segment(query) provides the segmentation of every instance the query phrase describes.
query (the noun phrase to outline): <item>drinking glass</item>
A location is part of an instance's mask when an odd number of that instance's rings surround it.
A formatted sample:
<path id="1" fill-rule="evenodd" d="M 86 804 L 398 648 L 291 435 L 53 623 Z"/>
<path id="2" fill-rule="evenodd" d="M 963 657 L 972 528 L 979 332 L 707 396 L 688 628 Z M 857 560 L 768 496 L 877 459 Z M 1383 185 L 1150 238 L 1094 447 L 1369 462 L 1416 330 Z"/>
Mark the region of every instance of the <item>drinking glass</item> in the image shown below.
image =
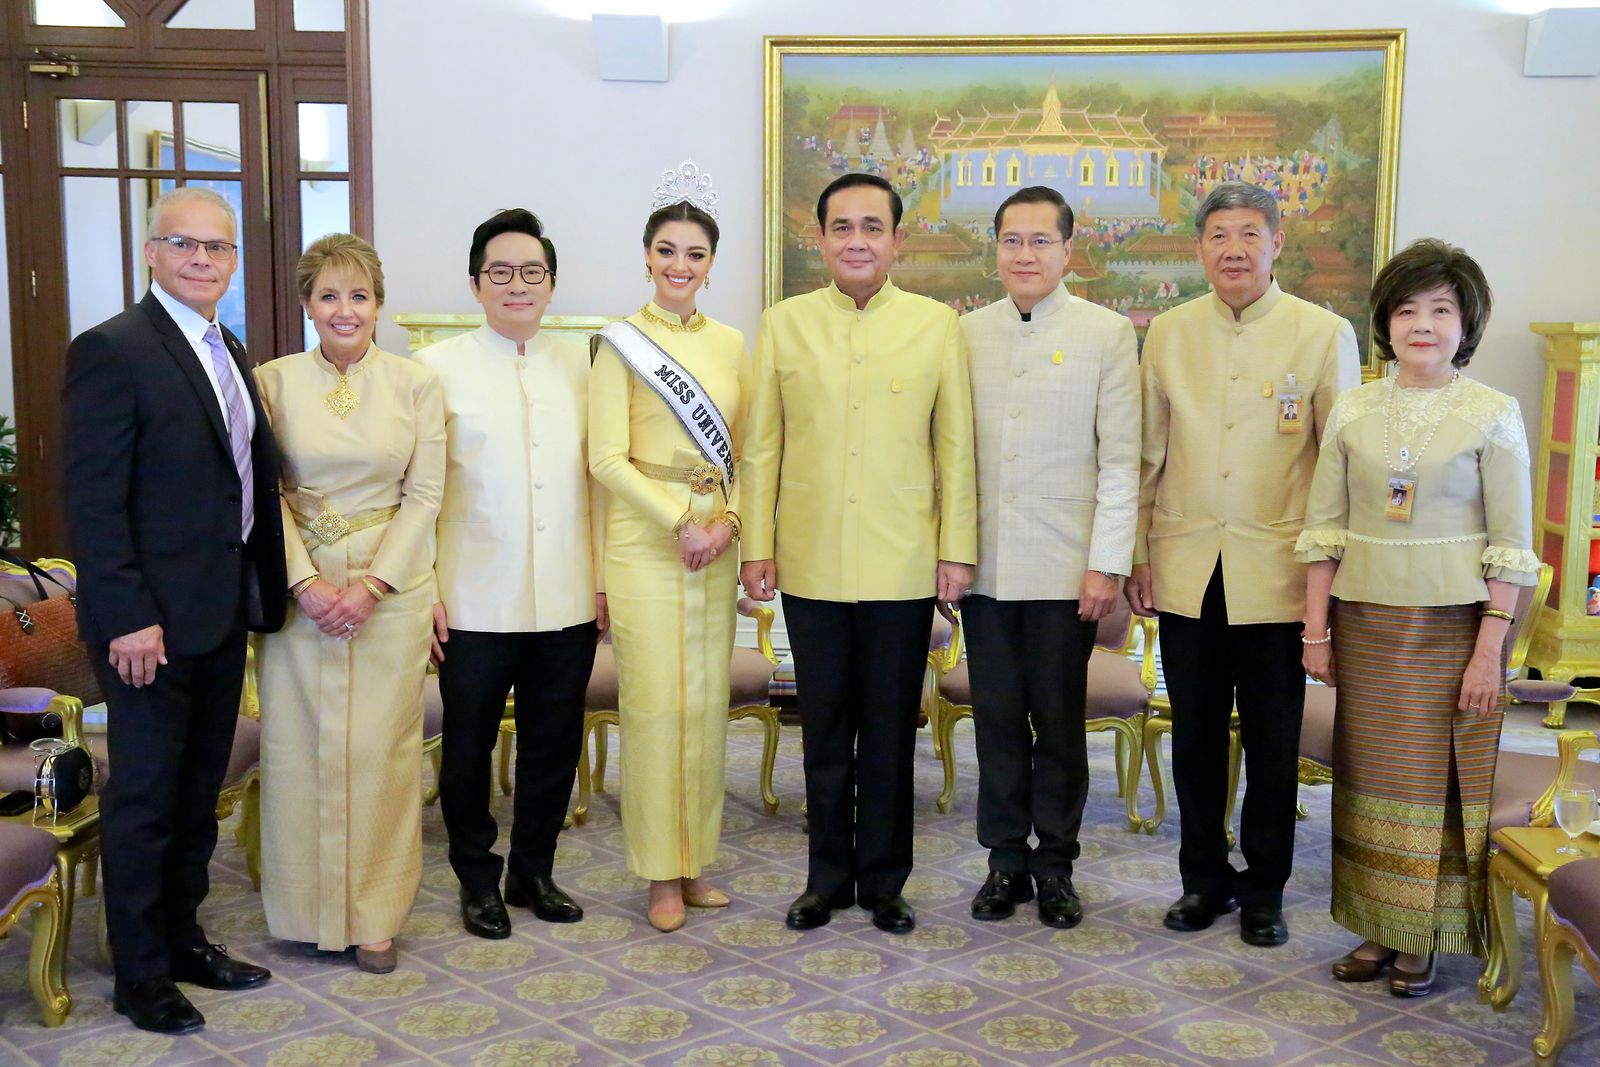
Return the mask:
<path id="1" fill-rule="evenodd" d="M 1573 846 L 1573 842 L 1596 821 L 1596 792 L 1591 788 L 1566 788 L 1558 791 L 1554 799 L 1554 812 L 1557 823 L 1568 836 L 1568 843 L 1556 850 L 1559 855 L 1574 856 L 1587 855 L 1584 851 Z"/>

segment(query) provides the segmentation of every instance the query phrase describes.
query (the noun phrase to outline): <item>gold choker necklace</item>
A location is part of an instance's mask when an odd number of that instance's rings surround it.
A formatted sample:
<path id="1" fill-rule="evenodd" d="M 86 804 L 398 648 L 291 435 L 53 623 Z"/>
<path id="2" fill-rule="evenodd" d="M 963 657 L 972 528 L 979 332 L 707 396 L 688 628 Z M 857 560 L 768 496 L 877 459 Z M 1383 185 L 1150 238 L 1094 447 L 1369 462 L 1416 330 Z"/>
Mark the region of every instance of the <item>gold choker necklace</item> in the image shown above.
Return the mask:
<path id="1" fill-rule="evenodd" d="M 658 315 L 647 305 L 640 309 L 640 313 L 646 320 L 675 332 L 693 333 L 703 329 L 707 322 L 704 316 L 696 311 L 689 323 L 684 323 Z"/>

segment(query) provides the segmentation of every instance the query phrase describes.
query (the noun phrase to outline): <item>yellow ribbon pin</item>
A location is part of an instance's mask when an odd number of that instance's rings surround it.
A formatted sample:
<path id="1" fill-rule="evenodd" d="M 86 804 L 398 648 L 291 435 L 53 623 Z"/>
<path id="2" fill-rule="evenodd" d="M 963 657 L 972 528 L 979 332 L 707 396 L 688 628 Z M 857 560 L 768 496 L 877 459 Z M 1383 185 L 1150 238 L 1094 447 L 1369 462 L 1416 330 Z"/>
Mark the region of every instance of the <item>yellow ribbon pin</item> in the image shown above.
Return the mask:
<path id="1" fill-rule="evenodd" d="M 1063 362 L 1063 352 L 1059 349 L 1054 352 L 1052 359 L 1052 363 L 1056 365 L 1061 365 Z"/>

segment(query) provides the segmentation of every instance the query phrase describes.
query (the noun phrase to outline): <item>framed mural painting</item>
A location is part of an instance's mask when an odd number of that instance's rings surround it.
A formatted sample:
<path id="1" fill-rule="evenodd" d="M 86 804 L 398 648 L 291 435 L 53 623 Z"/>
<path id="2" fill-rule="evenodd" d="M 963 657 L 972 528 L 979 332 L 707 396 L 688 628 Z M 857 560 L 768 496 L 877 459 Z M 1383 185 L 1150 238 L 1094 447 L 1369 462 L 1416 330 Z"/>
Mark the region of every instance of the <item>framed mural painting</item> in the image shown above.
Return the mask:
<path id="1" fill-rule="evenodd" d="M 817 250 L 816 198 L 830 180 L 851 170 L 879 174 L 893 183 L 904 199 L 906 236 L 894 271 L 897 284 L 967 311 L 1004 296 L 994 263 L 993 212 L 1012 191 L 1031 184 L 1055 187 L 1077 213 L 1067 284 L 1075 294 L 1127 314 L 1142 335 L 1152 316 L 1209 288 L 1193 248 L 1194 210 L 1215 183 L 1237 178 L 1274 190 L 1288 239 L 1274 270 L 1285 290 L 1334 310 L 1352 321 L 1370 370 L 1368 310 L 1371 282 L 1392 250 L 1405 30 L 1362 30 L 1204 35 L 1015 37 L 766 37 L 765 42 L 765 304 L 817 288 L 829 281 Z"/>

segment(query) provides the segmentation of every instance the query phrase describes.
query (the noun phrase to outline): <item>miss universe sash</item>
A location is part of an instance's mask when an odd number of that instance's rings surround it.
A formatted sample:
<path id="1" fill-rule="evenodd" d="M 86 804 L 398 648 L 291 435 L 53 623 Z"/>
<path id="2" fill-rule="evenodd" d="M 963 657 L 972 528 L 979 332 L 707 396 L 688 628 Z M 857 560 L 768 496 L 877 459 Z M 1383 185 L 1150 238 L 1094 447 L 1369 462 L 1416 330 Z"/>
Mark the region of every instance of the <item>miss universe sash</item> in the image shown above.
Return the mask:
<path id="1" fill-rule="evenodd" d="M 610 342 L 626 362 L 666 404 L 708 462 L 719 470 L 724 487 L 731 485 L 734 479 L 732 444 L 725 420 L 711 398 L 690 372 L 632 323 L 620 320 L 608 324 L 591 339 L 591 358 L 597 349 L 601 337 Z"/>

